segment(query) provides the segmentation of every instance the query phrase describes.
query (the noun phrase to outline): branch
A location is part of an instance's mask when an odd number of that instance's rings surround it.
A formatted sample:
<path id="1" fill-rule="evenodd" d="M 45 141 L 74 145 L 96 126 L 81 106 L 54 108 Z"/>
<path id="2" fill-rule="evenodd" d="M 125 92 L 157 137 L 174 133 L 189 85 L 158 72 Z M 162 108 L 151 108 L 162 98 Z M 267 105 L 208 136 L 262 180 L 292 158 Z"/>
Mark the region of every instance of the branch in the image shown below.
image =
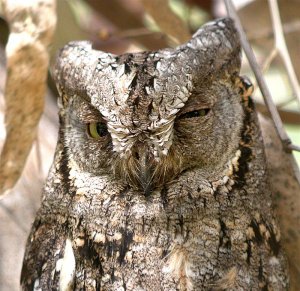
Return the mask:
<path id="1" fill-rule="evenodd" d="M 289 55 L 285 40 L 281 21 L 278 6 L 277 0 L 268 0 L 271 14 L 273 30 L 274 32 L 275 43 L 275 47 L 282 59 L 285 67 L 287 71 L 290 82 L 294 93 L 298 100 L 299 108 L 300 106 L 300 88 L 298 80 Z"/>
<path id="2" fill-rule="evenodd" d="M 300 125 L 300 113 L 286 110 L 280 109 L 278 109 L 279 114 L 284 123 L 296 125 Z M 268 111 L 267 107 L 263 104 L 256 100 L 256 109 L 264 115 L 270 117 L 268 113 Z"/>
<path id="3" fill-rule="evenodd" d="M 263 28 L 259 31 L 251 32 L 250 31 L 248 35 L 248 40 L 253 41 L 259 39 L 272 37 L 273 35 L 273 30 L 269 28 Z M 291 33 L 296 32 L 300 30 L 300 20 L 292 20 L 294 21 L 283 24 L 283 31 L 284 35 Z"/>

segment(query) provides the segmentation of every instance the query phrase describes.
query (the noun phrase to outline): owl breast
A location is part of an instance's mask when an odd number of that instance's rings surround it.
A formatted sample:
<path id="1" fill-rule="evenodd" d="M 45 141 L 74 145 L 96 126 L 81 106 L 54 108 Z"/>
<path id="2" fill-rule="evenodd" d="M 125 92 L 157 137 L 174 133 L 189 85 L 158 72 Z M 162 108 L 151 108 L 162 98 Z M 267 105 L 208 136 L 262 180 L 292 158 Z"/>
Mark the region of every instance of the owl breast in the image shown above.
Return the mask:
<path id="1" fill-rule="evenodd" d="M 154 290 L 158 288 L 165 290 L 207 290 L 212 287 L 230 290 L 256 288 L 269 284 L 268 276 L 277 276 L 285 273 L 280 262 L 285 259 L 279 249 L 279 232 L 272 218 L 262 213 L 262 209 L 255 208 L 249 213 L 248 206 L 241 201 L 255 202 L 246 192 L 240 191 L 233 179 L 239 170 L 239 160 L 241 152 L 237 151 L 218 178 L 210 181 L 206 179 L 196 170 L 189 171 L 179 176 L 176 180 L 159 190 L 152 191 L 150 196 L 141 195 L 139 190 L 134 190 L 125 185 L 74 172 L 74 185 L 79 185 L 83 188 L 78 189 L 72 206 L 71 217 L 80 217 L 80 224 L 77 229 L 78 236 L 73 237 L 73 250 L 79 261 L 87 250 L 96 256 L 101 253 L 101 266 L 104 276 L 101 277 L 101 286 L 106 290 L 117 290 L 122 286 L 126 285 L 127 290 Z M 91 213 L 87 204 L 92 205 L 95 212 Z M 89 270 L 92 275 L 95 271 L 92 265 Z M 265 275 L 258 276 L 260 268 Z M 105 189 L 99 190 L 100 185 L 106 185 Z M 279 280 L 274 286 L 281 288 Z M 251 278 L 251 281 L 245 282 L 245 278 Z M 273 242 L 269 240 L 273 235 Z"/>

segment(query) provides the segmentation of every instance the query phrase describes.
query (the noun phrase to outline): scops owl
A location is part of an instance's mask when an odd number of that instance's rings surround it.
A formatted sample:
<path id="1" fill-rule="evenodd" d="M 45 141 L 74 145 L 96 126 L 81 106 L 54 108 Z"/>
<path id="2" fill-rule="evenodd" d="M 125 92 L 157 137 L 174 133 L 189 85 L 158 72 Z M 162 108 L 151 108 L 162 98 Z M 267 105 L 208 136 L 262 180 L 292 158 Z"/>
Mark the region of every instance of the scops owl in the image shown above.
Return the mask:
<path id="1" fill-rule="evenodd" d="M 27 245 L 21 279 L 24 290 L 249 290 L 286 290 L 288 286 L 288 266 L 280 244 L 280 233 L 272 212 L 270 191 L 267 179 L 263 144 L 253 103 L 250 98 L 251 84 L 244 78 L 240 77 L 241 53 L 239 37 L 231 19 L 224 17 L 201 27 L 187 43 L 172 49 L 117 55 L 94 50 L 89 42 L 71 42 L 60 51 L 53 71 L 59 94 L 60 126 L 55 158 L 43 191 L 42 205 L 37 214 Z"/>

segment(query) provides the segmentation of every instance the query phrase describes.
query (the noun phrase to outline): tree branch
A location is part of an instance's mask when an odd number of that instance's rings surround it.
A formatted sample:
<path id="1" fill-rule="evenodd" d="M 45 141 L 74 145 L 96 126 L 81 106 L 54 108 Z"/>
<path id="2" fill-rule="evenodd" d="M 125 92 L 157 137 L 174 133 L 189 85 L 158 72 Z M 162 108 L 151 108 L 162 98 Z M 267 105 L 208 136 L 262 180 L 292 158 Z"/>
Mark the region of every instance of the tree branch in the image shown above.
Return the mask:
<path id="1" fill-rule="evenodd" d="M 294 93 L 298 100 L 298 104 L 300 108 L 300 88 L 298 80 L 290 58 L 285 40 L 281 21 L 278 6 L 277 0 L 268 0 L 270 9 L 274 34 L 275 42 L 275 47 L 283 61 L 285 67 L 287 71 L 290 82 Z"/>

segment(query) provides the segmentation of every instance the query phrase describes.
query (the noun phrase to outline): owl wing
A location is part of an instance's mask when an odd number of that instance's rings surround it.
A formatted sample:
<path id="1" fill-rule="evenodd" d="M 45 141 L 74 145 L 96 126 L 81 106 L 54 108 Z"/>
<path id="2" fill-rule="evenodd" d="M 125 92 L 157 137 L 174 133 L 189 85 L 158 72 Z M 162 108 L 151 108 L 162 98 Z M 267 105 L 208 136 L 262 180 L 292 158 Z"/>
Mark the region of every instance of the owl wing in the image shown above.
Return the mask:
<path id="1" fill-rule="evenodd" d="M 64 232 L 62 228 L 60 228 L 53 224 L 43 223 L 36 219 L 31 233 L 28 239 L 29 244 L 26 250 L 21 275 L 21 282 L 23 290 L 59 290 L 59 273 L 60 275 L 62 261 L 64 257 L 64 253 L 66 244 L 66 240 Z"/>

